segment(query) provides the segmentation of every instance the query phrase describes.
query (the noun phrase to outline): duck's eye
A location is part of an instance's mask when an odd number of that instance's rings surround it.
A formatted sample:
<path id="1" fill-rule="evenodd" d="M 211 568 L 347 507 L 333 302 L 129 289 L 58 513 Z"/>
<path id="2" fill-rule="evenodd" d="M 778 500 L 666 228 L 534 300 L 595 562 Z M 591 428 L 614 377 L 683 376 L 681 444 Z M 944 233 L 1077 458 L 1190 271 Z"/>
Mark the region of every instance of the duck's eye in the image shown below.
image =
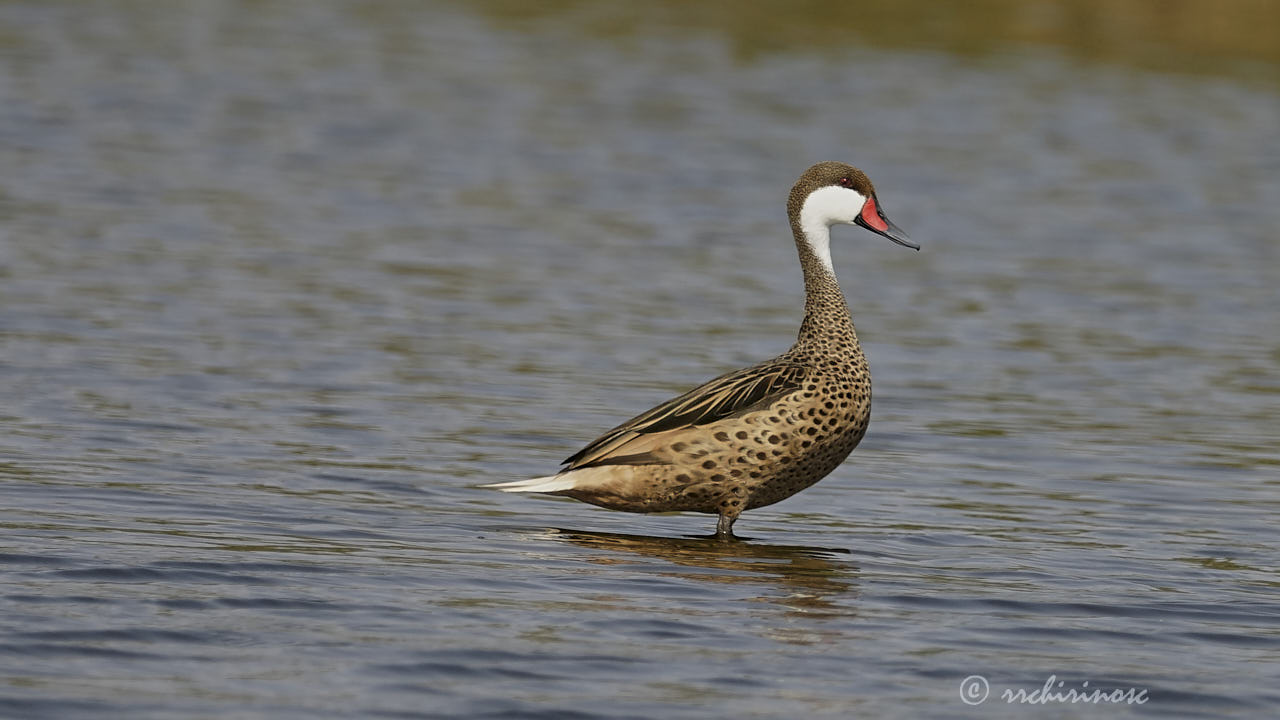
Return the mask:
<path id="1" fill-rule="evenodd" d="M 846 176 L 839 179 L 839 185 L 846 188 L 851 187 L 852 183 L 851 178 Z"/>

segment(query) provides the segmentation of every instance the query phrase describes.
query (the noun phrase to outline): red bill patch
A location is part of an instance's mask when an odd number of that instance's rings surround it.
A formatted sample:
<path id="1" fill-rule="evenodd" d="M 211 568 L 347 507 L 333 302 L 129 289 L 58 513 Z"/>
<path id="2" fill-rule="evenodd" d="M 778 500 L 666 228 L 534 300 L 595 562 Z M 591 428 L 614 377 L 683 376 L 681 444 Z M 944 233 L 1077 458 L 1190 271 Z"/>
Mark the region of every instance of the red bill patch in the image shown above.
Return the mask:
<path id="1" fill-rule="evenodd" d="M 884 232 L 888 232 L 888 226 L 884 219 L 881 218 L 874 198 L 868 198 L 865 203 L 861 212 L 861 216 L 864 222 L 870 227 L 876 230 Z"/>

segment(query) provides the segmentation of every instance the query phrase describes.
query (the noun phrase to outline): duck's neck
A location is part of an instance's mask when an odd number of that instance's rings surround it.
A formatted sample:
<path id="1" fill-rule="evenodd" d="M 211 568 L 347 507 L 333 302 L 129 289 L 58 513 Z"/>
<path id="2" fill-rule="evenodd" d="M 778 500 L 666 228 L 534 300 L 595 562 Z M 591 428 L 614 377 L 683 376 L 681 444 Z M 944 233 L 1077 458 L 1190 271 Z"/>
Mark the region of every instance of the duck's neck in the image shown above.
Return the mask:
<path id="1" fill-rule="evenodd" d="M 851 315 L 832 266 L 829 247 L 829 228 L 825 225 L 803 227 L 794 219 L 791 224 L 803 273 L 806 292 L 805 316 L 798 335 L 798 344 L 826 340 L 834 342 L 822 344 L 842 352 L 860 351 Z"/>

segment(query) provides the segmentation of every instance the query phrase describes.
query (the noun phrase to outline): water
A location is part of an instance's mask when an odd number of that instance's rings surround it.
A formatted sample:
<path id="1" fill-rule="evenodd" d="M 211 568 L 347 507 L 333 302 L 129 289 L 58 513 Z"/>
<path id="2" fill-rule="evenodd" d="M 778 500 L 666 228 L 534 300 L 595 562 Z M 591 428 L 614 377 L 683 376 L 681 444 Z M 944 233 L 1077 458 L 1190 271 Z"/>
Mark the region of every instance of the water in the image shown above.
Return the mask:
<path id="1" fill-rule="evenodd" d="M 1273 714 L 1279 665 L 1280 355 L 1280 109 L 1269 59 L 1245 72 L 1173 73 L 1036 45 L 1001 45 L 978 52 L 849 41 L 793 28 L 771 45 L 766 27 L 607 4 L 533 12 L 502 4 L 199 3 L 91 5 L 0 5 L 0 389 L 0 628 L 0 715 L 25 718 L 609 717 L 1242 716 Z M 603 429 L 709 377 L 784 351 L 798 326 L 803 294 L 781 204 L 797 173 L 816 159 L 850 160 L 868 171 L 890 216 L 925 246 L 914 254 L 855 228 L 836 229 L 834 255 L 876 377 L 873 424 L 852 459 L 814 489 L 740 520 L 741 545 L 708 544 L 711 516 L 618 514 L 565 500 L 507 496 L 475 485 L 544 474 Z M 1146 704 L 1009 706 L 1002 692 L 1041 688 L 1051 675 L 1066 688 L 1145 689 Z M 961 702 L 960 682 L 983 675 L 991 695 L 980 707 Z"/>

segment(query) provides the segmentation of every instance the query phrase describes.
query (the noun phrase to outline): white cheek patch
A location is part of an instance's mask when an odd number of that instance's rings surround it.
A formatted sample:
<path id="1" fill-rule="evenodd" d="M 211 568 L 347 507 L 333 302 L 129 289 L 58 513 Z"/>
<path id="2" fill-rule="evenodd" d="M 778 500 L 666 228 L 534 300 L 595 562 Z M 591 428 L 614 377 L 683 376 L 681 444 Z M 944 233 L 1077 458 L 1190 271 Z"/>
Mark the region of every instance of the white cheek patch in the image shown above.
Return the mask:
<path id="1" fill-rule="evenodd" d="M 850 223 L 861 214 L 867 198 L 857 191 L 837 186 L 827 186 L 811 192 L 805 200 L 800 212 L 800 223 L 803 230 L 815 229 L 819 226 L 829 226 L 835 223 Z"/>
<path id="2" fill-rule="evenodd" d="M 827 186 L 810 193 L 804 202 L 799 214 L 800 227 L 805 240 L 827 270 L 834 274 L 829 245 L 830 241 L 829 226 L 836 223 L 851 223 L 859 216 L 866 202 L 866 197 L 854 190 L 837 186 Z"/>

